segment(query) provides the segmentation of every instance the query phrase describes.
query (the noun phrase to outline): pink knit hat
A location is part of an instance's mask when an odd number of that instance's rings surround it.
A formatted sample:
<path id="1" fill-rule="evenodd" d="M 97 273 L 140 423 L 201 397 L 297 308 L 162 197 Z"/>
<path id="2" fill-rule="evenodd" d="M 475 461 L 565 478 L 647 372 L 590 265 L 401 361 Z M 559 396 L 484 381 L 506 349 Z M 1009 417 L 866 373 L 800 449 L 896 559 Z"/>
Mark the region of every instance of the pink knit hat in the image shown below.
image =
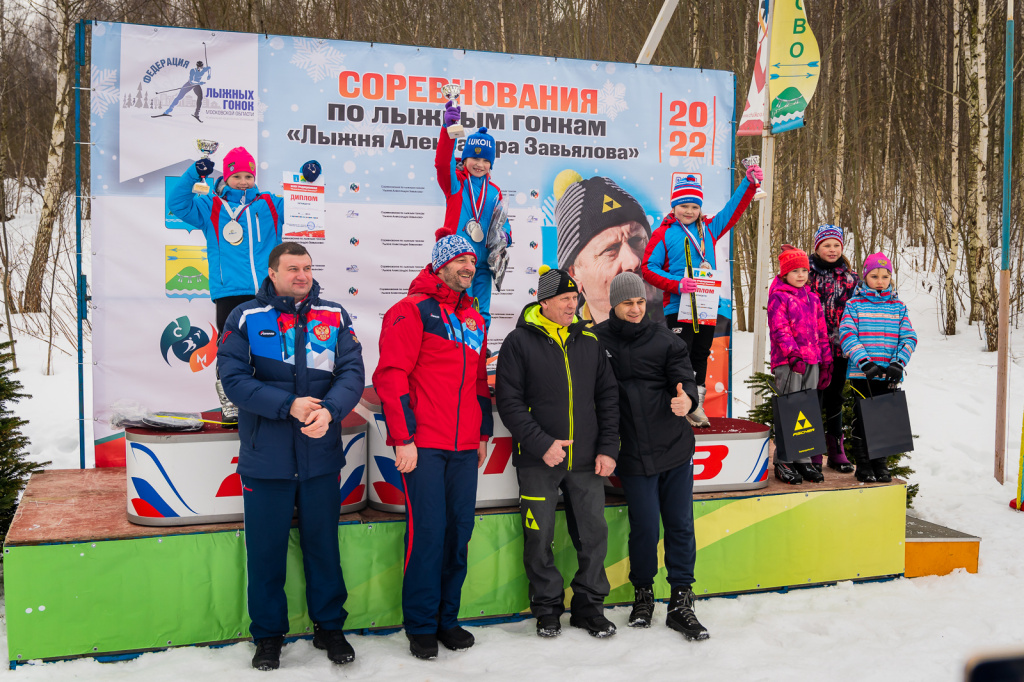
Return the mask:
<path id="1" fill-rule="evenodd" d="M 256 175 L 256 166 L 253 156 L 243 147 L 236 147 L 228 152 L 224 157 L 223 166 L 224 177 L 228 178 L 235 173 L 248 172 Z"/>
<path id="2" fill-rule="evenodd" d="M 806 252 L 788 244 L 784 244 L 781 252 L 779 256 L 779 262 L 780 268 L 779 272 L 780 276 L 784 277 L 793 270 L 801 268 L 806 269 L 810 269 L 809 260 Z"/>
<path id="3" fill-rule="evenodd" d="M 891 275 L 893 270 L 891 261 L 883 252 L 878 252 L 868 256 L 865 260 L 862 275 L 864 279 L 872 270 L 879 269 L 883 269 L 888 270 Z"/>

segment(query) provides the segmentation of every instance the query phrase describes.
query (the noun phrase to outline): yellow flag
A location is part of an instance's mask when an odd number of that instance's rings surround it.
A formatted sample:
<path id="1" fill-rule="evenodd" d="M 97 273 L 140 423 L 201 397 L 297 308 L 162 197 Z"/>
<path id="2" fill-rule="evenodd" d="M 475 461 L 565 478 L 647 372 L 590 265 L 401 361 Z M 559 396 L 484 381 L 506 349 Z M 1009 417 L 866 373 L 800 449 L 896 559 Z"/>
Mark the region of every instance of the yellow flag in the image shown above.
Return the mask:
<path id="1" fill-rule="evenodd" d="M 816 89 L 820 72 L 820 58 L 819 47 L 808 22 L 804 8 L 804 0 L 778 0 L 773 3 L 769 63 L 769 74 L 770 120 L 772 134 L 803 127 L 804 122 L 804 112 Z"/>

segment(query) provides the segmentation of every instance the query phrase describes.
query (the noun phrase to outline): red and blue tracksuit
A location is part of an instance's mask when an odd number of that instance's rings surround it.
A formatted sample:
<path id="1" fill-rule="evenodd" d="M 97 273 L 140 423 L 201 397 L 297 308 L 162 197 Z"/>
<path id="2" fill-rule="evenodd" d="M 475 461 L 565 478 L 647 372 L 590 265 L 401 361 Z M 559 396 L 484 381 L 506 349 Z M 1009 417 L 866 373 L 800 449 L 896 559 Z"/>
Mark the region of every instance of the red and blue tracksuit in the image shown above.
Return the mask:
<path id="1" fill-rule="evenodd" d="M 319 299 L 319 286 L 315 281 L 308 296 L 297 304 L 292 297 L 278 297 L 268 277 L 254 299 L 235 308 L 227 321 L 218 351 L 218 362 L 225 393 L 239 408 L 239 472 L 243 486 L 248 608 L 254 640 L 289 633 L 288 607 L 284 589 L 290 530 L 294 508 L 298 509 L 300 545 L 302 549 L 309 617 L 324 629 L 342 629 L 347 615 L 343 605 L 347 595 L 341 570 L 337 530 L 341 503 L 339 475 L 345 460 L 341 437 L 341 423 L 360 399 L 365 384 L 361 346 L 352 329 L 350 317 L 339 304 Z M 294 399 L 305 396 L 319 398 L 332 417 L 325 435 L 313 439 L 301 432 L 303 424 L 289 414 Z"/>
<path id="2" fill-rule="evenodd" d="M 486 246 L 486 237 L 495 205 L 503 199 L 501 189 L 486 176 L 478 178 L 474 177 L 464 168 L 458 169 L 454 155 L 456 141 L 449 137 L 446 128 L 441 128 L 435 158 L 435 165 L 438 183 L 445 196 L 446 206 L 444 228 L 448 234 L 460 234 L 473 246 L 477 256 L 476 271 L 472 286 L 467 293 L 477 298 L 480 312 L 489 330 L 490 327 L 490 306 L 492 274 L 487 261 L 489 251 Z M 476 215 L 485 236 L 480 242 L 476 242 L 465 229 L 466 224 L 474 218 L 474 201 L 483 203 Z M 511 245 L 511 224 L 506 220 L 504 227 L 507 238 L 507 245 Z"/>
<path id="3" fill-rule="evenodd" d="M 231 296 L 254 296 L 267 272 L 270 251 L 282 241 L 281 236 L 283 225 L 283 201 L 281 197 L 261 192 L 256 186 L 244 191 L 225 187 L 220 194 L 197 195 L 192 193 L 193 184 L 200 181 L 200 176 L 192 164 L 172 186 L 167 199 L 167 209 L 184 222 L 202 230 L 206 238 L 211 297 L 214 301 Z M 237 213 L 235 219 L 242 227 L 242 241 L 237 245 L 232 245 L 225 238 L 222 231 L 225 225 L 232 220 L 232 213 Z"/>
<path id="4" fill-rule="evenodd" d="M 492 407 L 486 372 L 486 335 L 482 316 L 471 306 L 472 297 L 449 288 L 428 266 L 413 280 L 408 294 L 384 315 L 380 340 L 380 359 L 372 381 L 381 402 L 388 431 L 387 445 L 392 446 L 415 443 L 419 454 L 416 469 L 402 475 L 406 495 L 407 525 L 402 603 L 406 631 L 410 634 L 430 634 L 456 626 L 466 568 L 468 544 L 473 529 L 477 479 L 477 447 L 493 433 Z"/>
<path id="5" fill-rule="evenodd" d="M 704 259 L 716 268 L 715 245 L 737 222 L 749 205 L 757 188 L 744 177 L 736 190 L 721 211 L 712 216 L 703 216 L 689 226 L 682 226 L 671 212 L 666 216 L 649 241 L 644 254 L 641 271 L 644 280 L 663 291 L 664 295 L 663 304 L 666 317 L 677 313 L 680 305 L 680 279 L 693 276 L 687 269 L 687 250 L 692 268 L 697 268 Z M 729 299 L 719 299 L 719 315 L 729 316 Z M 703 251 L 703 258 L 695 246 L 693 240 L 697 241 Z M 702 223 L 703 229 L 697 224 Z"/>

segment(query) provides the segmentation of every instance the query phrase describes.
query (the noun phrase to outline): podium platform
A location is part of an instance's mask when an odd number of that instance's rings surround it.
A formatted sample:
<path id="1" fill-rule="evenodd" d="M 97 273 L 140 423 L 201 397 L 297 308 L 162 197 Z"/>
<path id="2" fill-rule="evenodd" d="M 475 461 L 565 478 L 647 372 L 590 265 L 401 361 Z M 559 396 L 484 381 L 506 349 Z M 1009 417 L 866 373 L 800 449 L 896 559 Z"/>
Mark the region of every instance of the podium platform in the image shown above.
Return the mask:
<path id="1" fill-rule="evenodd" d="M 233 642 L 249 638 L 245 599 L 244 530 L 240 522 L 166 528 L 134 525 L 126 519 L 126 476 L 124 468 L 44 471 L 31 477 L 4 546 L 4 572 L 9 660 L 12 667 L 29 660 L 124 655 L 176 646 Z M 694 504 L 698 552 L 695 591 L 700 597 L 899 576 L 904 572 L 906 488 L 903 483 L 865 485 L 827 470 L 825 484 L 789 486 L 770 480 L 762 491 L 696 494 Z M 349 596 L 347 626 L 354 631 L 400 627 L 404 517 L 367 509 L 339 517 L 338 537 Z M 522 565 L 522 529 L 517 506 L 477 511 L 460 617 L 467 621 L 519 615 L 528 609 L 527 584 Z M 608 605 L 632 602 L 627 551 L 628 522 L 624 498 L 608 495 L 605 513 L 610 531 L 606 567 L 612 588 Z M 293 529 L 289 549 L 288 595 L 291 635 L 310 634 L 312 627 L 306 613 L 297 529 Z M 564 513 L 559 512 L 555 540 L 556 561 L 565 576 L 575 572 L 575 555 L 565 529 Z M 663 566 L 654 586 L 657 598 L 669 596 Z"/>

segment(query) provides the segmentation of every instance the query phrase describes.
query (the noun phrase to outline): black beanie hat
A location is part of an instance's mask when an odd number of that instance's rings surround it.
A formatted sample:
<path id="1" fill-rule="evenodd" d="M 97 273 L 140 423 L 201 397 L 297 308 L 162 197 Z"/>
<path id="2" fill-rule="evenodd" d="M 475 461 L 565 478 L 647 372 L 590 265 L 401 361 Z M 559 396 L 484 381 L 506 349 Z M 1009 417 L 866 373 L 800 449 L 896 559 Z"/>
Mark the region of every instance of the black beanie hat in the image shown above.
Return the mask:
<path id="1" fill-rule="evenodd" d="M 578 287 L 573 279 L 565 270 L 557 269 L 552 269 L 545 265 L 540 268 L 540 276 L 537 291 L 537 298 L 538 302 L 566 293 L 578 293 Z"/>
<path id="2" fill-rule="evenodd" d="M 592 238 L 607 228 L 634 221 L 643 225 L 649 236 L 650 228 L 645 211 L 635 199 L 608 178 L 597 176 L 571 184 L 555 206 L 555 220 L 557 227 L 557 258 L 560 267 L 565 268 L 573 265 L 578 254 Z"/>

